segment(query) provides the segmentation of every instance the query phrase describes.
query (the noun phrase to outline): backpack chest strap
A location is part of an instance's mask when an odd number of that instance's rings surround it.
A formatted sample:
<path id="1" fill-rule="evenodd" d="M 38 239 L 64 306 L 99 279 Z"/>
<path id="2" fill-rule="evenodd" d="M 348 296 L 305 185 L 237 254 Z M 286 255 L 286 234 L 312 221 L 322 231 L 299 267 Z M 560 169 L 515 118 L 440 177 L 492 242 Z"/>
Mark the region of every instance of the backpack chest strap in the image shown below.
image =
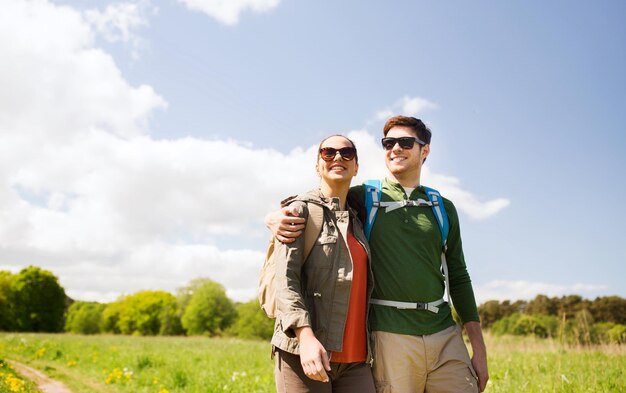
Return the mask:
<path id="1" fill-rule="evenodd" d="M 386 213 L 390 212 L 397 209 L 407 207 L 420 207 L 424 206 L 431 207 L 433 206 L 433 202 L 422 199 L 415 200 L 402 200 L 398 201 L 378 202 L 378 207 L 384 207 Z"/>

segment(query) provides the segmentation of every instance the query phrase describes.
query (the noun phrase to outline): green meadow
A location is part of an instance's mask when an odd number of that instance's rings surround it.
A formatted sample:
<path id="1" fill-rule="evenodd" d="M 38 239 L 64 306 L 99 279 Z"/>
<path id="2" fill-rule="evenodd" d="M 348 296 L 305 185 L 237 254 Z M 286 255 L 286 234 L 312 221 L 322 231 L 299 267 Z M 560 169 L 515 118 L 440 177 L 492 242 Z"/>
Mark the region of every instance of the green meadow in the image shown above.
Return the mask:
<path id="1" fill-rule="evenodd" d="M 149 337 L 100 335 L 90 336 L 63 334 L 24 334 L 2 333 L 0 337 L 0 358 L 16 360 L 29 365 L 66 384 L 76 393 L 105 392 L 151 393 L 198 392 L 273 392 L 273 366 L 268 342 L 226 338 L 184 337 Z M 486 392 L 626 392 L 626 346 L 608 345 L 590 347 L 567 346 L 554 340 L 528 337 L 498 336 L 486 335 L 489 352 L 490 381 Z M 36 392 L 26 383 L 20 387 L 5 362 L 0 370 L 0 392 Z M 6 379 L 14 383 L 11 388 Z"/>

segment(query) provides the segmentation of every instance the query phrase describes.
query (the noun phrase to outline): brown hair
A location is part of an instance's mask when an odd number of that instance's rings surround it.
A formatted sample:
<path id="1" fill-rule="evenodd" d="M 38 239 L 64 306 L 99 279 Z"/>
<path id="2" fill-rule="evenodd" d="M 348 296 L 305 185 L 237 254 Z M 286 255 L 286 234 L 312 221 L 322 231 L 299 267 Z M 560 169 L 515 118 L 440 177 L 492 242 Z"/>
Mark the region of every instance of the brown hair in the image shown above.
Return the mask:
<path id="1" fill-rule="evenodd" d="M 384 136 L 386 136 L 390 129 L 397 126 L 410 128 L 420 140 L 424 141 L 426 144 L 430 144 L 431 138 L 431 131 L 421 120 L 414 117 L 402 116 L 394 116 L 387 120 L 383 128 Z"/>

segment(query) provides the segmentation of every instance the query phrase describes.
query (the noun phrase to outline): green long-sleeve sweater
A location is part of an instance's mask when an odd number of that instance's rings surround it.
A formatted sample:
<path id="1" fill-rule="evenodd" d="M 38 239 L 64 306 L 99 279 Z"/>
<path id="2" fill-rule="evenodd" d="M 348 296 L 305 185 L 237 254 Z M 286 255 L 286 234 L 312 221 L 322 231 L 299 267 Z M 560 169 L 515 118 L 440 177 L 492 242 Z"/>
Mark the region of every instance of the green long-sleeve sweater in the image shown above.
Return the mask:
<path id="1" fill-rule="evenodd" d="M 387 213 L 383 208 L 379 208 L 370 236 L 371 258 L 375 285 L 372 298 L 397 301 L 414 302 L 431 302 L 445 297 L 445 281 L 441 271 L 441 234 L 431 207 L 403 207 Z M 451 298 L 463 323 L 479 320 L 476 304 L 470 278 L 464 260 L 457 212 L 452 202 L 444 198 L 444 206 L 449 219 L 450 229 L 447 242 L 448 248 L 446 255 L 449 273 Z M 436 333 L 454 324 L 449 306 L 441 305 L 438 314 L 422 310 L 401 310 L 386 306 L 372 305 L 369 321 L 371 330 L 377 330 L 403 334 L 420 335 Z M 408 198 L 400 184 L 384 179 L 382 186 L 382 201 L 428 199 L 423 186 L 416 188 Z M 365 214 L 365 190 L 363 184 L 351 188 L 348 197 L 348 203 L 358 211 L 363 222 Z"/>

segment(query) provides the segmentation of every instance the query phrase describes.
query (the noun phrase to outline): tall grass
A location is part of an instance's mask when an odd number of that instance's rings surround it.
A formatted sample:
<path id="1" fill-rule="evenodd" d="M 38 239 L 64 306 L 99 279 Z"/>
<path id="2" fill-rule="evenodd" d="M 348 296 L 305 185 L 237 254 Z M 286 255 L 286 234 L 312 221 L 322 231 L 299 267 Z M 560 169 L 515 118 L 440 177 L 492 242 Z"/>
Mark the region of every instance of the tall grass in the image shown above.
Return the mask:
<path id="1" fill-rule="evenodd" d="M 610 344 L 596 346 L 568 345 L 556 340 L 517 336 L 496 336 L 486 335 L 486 342 L 488 347 L 490 380 L 487 392 L 587 392 L 591 393 L 606 392 L 626 392 L 626 346 Z"/>
<path id="2" fill-rule="evenodd" d="M 223 338 L 175 337 L 92 336 L 36 334 L 0 334 L 0 358 L 10 358 L 25 362 L 63 381 L 77 392 L 83 393 L 100 392 L 166 393 L 183 392 L 274 392 L 273 363 L 270 357 L 270 348 L 268 342 Z M 622 392 L 626 392 L 626 346 L 615 345 L 589 346 L 569 346 L 556 340 L 514 336 L 493 336 L 486 334 L 489 357 L 490 382 L 486 392 Z"/>

